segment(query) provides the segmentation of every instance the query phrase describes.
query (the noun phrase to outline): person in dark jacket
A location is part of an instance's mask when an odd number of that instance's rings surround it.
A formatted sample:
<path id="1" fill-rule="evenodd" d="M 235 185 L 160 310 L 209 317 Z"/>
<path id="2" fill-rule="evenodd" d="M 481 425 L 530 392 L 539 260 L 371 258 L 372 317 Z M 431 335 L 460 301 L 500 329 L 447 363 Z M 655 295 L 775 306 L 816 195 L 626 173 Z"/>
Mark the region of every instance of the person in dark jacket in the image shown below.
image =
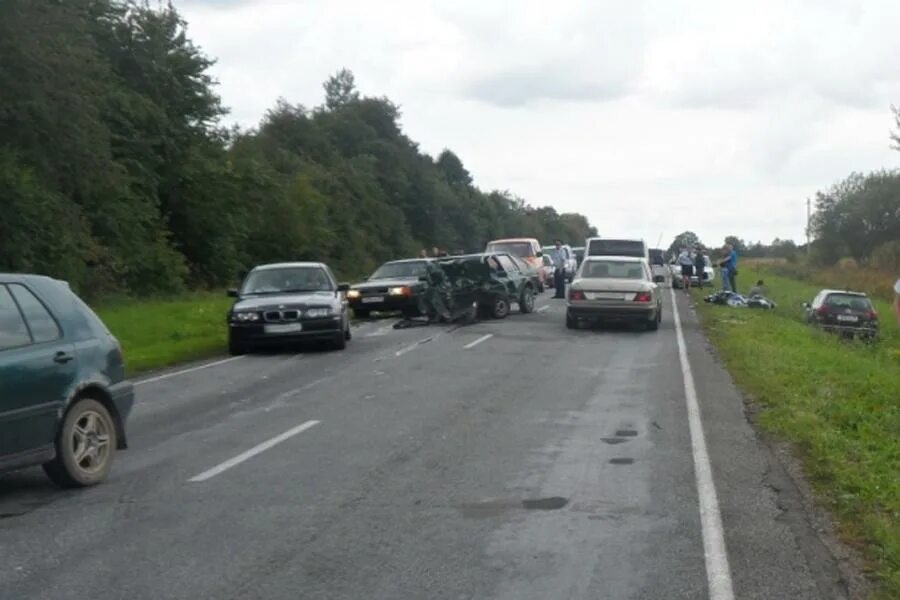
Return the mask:
<path id="1" fill-rule="evenodd" d="M 694 251 L 694 273 L 698 279 L 698 286 L 702 288 L 704 284 L 704 278 L 706 271 L 706 260 L 702 246 L 698 245 Z"/>

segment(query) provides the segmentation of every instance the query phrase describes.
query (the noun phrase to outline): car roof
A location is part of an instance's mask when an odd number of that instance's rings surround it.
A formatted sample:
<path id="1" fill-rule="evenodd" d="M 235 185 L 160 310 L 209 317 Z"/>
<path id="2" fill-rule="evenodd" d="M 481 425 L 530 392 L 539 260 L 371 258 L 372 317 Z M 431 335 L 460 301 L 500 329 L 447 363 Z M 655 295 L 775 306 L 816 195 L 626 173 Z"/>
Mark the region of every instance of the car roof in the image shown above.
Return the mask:
<path id="1" fill-rule="evenodd" d="M 820 290 L 820 294 L 824 293 L 825 294 L 841 294 L 858 296 L 863 297 L 867 297 L 866 293 L 853 291 L 849 290 L 827 289 Z"/>
<path id="2" fill-rule="evenodd" d="M 642 262 L 646 263 L 647 261 L 644 257 L 630 256 L 600 255 L 585 256 L 584 262 L 607 261 L 613 260 L 623 262 Z"/>
<path id="3" fill-rule="evenodd" d="M 294 267 L 310 267 L 327 268 L 325 264 L 320 262 L 284 262 L 280 263 L 274 263 L 259 265 L 251 269 L 254 271 Z"/>
<path id="4" fill-rule="evenodd" d="M 537 242 L 537 238 L 530 238 L 525 237 L 521 238 L 505 238 L 492 240 L 487 243 L 490 244 L 495 243 L 510 242 L 533 242 L 531 241 Z"/>
<path id="5" fill-rule="evenodd" d="M 402 259 L 387 261 L 382 265 L 391 264 L 407 263 L 418 262 L 429 262 L 434 259 L 431 257 L 421 257 L 419 258 Z"/>
<path id="6" fill-rule="evenodd" d="M 63 281 L 45 275 L 22 273 L 0 273 L 0 281 L 11 283 L 24 283 L 40 281 L 45 282 L 51 282 L 64 283 Z"/>

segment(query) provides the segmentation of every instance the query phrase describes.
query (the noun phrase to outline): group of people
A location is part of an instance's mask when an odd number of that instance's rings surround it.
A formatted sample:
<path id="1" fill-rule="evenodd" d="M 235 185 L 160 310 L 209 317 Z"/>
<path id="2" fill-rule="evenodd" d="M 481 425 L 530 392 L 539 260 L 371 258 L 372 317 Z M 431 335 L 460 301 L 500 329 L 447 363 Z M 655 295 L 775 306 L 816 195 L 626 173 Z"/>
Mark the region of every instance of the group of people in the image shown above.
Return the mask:
<path id="1" fill-rule="evenodd" d="M 676 261 L 681 268 L 681 274 L 683 286 L 686 292 L 689 292 L 691 285 L 691 277 L 696 275 L 701 285 L 706 268 L 706 257 L 702 246 L 698 245 L 692 248 L 688 246 L 682 247 Z M 722 277 L 722 288 L 727 291 L 737 292 L 737 285 L 736 281 L 738 256 L 735 248 L 731 244 L 726 244 L 723 249 L 723 254 L 718 262 Z"/>

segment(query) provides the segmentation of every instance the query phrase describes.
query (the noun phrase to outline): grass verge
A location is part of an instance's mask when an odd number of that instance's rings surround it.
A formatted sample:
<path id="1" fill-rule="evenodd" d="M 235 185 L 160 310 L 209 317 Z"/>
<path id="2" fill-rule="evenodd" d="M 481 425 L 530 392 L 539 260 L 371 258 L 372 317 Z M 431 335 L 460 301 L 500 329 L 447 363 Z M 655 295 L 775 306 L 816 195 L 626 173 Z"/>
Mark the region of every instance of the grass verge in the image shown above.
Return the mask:
<path id="1" fill-rule="evenodd" d="M 737 384 L 763 407 L 759 421 L 763 428 L 793 443 L 803 461 L 807 475 L 820 502 L 836 517 L 839 532 L 845 541 L 863 550 L 869 568 L 881 587 L 876 599 L 900 598 L 900 335 L 888 302 L 875 302 L 882 321 L 883 338 L 873 346 L 839 341 L 836 337 L 813 330 L 804 323 L 800 303 L 811 300 L 820 288 L 813 284 L 777 275 L 769 268 L 757 265 L 741 268 L 740 281 L 746 283 L 764 278 L 770 295 L 779 305 L 773 312 L 741 309 L 698 303 L 701 320 Z"/>
<path id="2" fill-rule="evenodd" d="M 110 330 L 119 340 L 123 347 L 129 375 L 178 363 L 222 353 L 226 350 L 226 338 L 227 332 L 225 316 L 231 300 L 221 293 L 194 293 L 173 299 L 125 300 L 95 307 L 96 311 Z"/>

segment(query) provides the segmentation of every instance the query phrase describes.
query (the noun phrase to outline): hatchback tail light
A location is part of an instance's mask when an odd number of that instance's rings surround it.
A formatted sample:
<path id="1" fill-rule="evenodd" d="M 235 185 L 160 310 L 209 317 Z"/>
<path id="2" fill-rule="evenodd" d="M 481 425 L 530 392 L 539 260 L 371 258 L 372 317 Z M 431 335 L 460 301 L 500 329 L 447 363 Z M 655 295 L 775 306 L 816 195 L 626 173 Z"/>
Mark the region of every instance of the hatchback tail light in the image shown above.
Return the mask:
<path id="1" fill-rule="evenodd" d="M 574 301 L 582 301 L 586 299 L 583 291 L 579 290 L 570 290 L 569 295 L 569 300 Z"/>
<path id="2" fill-rule="evenodd" d="M 876 320 L 878 319 L 878 315 L 877 311 L 873 310 L 871 310 L 867 312 L 866 317 L 870 320 Z"/>
<path id="3" fill-rule="evenodd" d="M 636 302 L 652 302 L 652 297 L 651 293 L 647 292 L 640 292 L 635 295 L 634 300 Z"/>
<path id="4" fill-rule="evenodd" d="M 829 314 L 830 312 L 829 308 L 826 306 L 822 306 L 817 309 L 816 308 L 816 313 L 820 316 L 825 316 Z"/>

